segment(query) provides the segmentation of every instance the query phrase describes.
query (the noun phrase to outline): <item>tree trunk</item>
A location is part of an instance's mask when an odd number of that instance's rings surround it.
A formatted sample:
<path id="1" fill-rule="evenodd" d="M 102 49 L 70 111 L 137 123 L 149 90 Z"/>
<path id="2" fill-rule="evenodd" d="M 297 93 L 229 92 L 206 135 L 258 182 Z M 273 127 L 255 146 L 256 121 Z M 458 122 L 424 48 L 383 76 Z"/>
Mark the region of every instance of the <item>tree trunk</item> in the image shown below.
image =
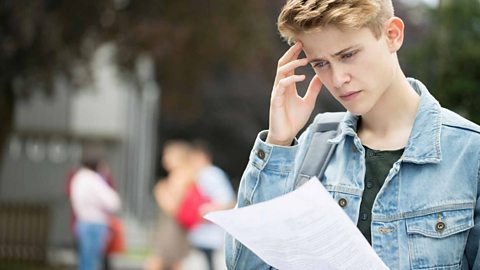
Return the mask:
<path id="1" fill-rule="evenodd" d="M 1 170 L 3 162 L 4 155 L 4 151 L 7 146 L 8 140 L 13 127 L 14 106 L 15 104 L 13 89 L 11 82 L 7 81 L 8 82 L 3 82 L 2 86 L 4 86 L 0 90 L 0 170 Z"/>

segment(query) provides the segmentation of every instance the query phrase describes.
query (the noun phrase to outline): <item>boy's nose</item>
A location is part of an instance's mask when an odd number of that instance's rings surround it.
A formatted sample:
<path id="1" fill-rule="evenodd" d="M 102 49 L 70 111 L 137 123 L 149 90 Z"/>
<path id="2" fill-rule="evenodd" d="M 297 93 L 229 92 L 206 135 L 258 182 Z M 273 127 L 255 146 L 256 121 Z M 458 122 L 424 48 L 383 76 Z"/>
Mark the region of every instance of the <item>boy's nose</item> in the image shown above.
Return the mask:
<path id="1" fill-rule="evenodd" d="M 341 88 L 344 84 L 349 83 L 351 78 L 347 71 L 343 69 L 342 68 L 337 66 L 338 67 L 333 68 L 332 71 L 332 81 L 335 88 Z"/>

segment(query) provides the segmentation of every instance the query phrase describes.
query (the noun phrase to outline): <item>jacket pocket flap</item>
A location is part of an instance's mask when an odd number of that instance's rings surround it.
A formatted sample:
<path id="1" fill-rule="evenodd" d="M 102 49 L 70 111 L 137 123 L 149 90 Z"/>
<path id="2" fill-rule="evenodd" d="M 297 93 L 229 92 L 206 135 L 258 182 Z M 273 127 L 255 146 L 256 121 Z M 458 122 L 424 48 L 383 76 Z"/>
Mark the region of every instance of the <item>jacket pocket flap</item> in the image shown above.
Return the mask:
<path id="1" fill-rule="evenodd" d="M 469 229 L 474 226 L 474 209 L 462 209 L 458 210 L 453 210 L 443 211 L 431 214 L 406 219 L 407 234 L 420 234 L 428 237 L 439 238 L 443 238 Z"/>

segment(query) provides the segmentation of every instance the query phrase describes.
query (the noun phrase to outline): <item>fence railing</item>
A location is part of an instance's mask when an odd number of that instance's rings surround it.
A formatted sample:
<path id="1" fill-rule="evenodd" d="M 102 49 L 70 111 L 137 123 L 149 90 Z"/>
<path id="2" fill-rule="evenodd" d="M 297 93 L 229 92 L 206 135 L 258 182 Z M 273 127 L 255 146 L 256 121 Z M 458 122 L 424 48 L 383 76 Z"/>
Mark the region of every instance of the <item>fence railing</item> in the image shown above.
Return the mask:
<path id="1" fill-rule="evenodd" d="M 0 202 L 0 260 L 26 261 L 31 262 L 45 263 L 47 258 L 47 251 L 50 217 L 50 211 L 47 205 L 29 203 L 9 202 Z"/>

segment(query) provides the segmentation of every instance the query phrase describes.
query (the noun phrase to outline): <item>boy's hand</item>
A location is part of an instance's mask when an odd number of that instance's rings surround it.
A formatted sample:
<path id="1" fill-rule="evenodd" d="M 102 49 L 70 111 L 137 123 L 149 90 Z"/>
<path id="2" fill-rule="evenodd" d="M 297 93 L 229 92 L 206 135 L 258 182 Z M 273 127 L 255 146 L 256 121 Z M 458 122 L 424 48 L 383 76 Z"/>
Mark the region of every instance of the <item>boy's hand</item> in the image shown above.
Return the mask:
<path id="1" fill-rule="evenodd" d="M 308 120 L 314 108 L 316 99 L 320 91 L 322 84 L 318 77 L 314 76 L 311 81 L 304 97 L 299 96 L 296 87 L 296 83 L 305 80 L 305 75 L 295 75 L 294 72 L 297 67 L 308 65 L 307 59 L 297 59 L 302 50 L 302 43 L 296 43 L 281 57 L 278 63 L 277 72 L 271 96 L 269 123 L 269 130 L 266 142 L 275 145 L 289 146 L 297 134 L 304 126 Z"/>

